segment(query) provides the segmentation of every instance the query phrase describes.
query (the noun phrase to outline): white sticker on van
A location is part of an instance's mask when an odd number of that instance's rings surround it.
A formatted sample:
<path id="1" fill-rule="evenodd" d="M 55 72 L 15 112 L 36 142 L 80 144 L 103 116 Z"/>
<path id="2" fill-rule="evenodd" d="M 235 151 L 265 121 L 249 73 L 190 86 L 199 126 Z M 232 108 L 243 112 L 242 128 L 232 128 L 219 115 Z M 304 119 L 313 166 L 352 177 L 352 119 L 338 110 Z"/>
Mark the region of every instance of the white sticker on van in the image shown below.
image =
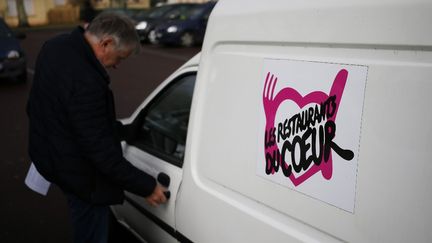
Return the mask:
<path id="1" fill-rule="evenodd" d="M 356 65 L 289 60 L 265 59 L 262 86 L 261 130 L 259 137 L 265 143 L 260 143 L 259 147 L 260 155 L 257 164 L 257 174 L 267 179 L 345 210 L 354 213 L 357 171 L 357 161 L 359 149 L 361 124 L 365 87 L 367 76 L 367 67 Z"/>

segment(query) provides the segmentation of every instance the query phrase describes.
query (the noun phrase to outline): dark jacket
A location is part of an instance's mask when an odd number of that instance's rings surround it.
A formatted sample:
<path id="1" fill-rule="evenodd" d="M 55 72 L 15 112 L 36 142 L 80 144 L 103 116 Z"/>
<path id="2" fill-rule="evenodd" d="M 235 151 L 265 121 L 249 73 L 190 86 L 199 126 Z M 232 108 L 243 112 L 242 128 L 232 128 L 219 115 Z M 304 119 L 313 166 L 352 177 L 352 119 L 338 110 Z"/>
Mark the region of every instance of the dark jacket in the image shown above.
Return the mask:
<path id="1" fill-rule="evenodd" d="M 46 42 L 42 48 L 37 59 L 33 83 L 28 102 L 27 110 L 29 118 L 29 149 L 30 157 L 41 174 L 50 181 L 56 184 L 65 191 L 69 192 L 90 203 L 104 205 L 122 203 L 124 198 L 123 189 L 145 197 L 151 194 L 154 189 L 156 182 L 154 178 L 136 168 L 123 158 L 115 115 L 113 95 L 109 87 L 109 77 L 105 69 L 97 59 L 83 35 L 84 30 L 79 27 L 69 34 L 60 35 Z"/>

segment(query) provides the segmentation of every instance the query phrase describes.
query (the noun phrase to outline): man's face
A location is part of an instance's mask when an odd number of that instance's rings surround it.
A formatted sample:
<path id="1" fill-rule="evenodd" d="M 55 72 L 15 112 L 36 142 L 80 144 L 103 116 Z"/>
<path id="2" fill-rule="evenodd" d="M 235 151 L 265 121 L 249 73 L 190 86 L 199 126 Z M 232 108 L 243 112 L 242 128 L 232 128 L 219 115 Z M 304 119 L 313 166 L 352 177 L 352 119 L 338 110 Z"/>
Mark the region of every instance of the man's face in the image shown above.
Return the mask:
<path id="1" fill-rule="evenodd" d="M 105 68 L 117 68 L 121 61 L 125 59 L 130 56 L 133 50 L 132 48 L 117 48 L 114 40 L 110 38 L 106 38 L 108 39 L 102 39 L 99 45 L 100 49 L 100 51 L 98 57 L 99 60 Z"/>

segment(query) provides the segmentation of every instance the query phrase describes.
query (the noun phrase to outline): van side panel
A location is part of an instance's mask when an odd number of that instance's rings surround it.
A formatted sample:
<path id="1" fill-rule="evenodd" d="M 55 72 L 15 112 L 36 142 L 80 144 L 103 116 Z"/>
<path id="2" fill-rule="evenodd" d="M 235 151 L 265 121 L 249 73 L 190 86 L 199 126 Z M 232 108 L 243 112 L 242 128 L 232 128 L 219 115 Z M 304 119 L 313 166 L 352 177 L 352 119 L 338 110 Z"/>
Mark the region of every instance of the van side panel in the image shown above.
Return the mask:
<path id="1" fill-rule="evenodd" d="M 432 238 L 432 217 L 431 162 L 432 115 L 429 111 L 432 103 L 432 36 L 428 26 L 432 21 L 432 3 L 425 1 L 344 1 L 261 1 L 221 0 L 212 14 L 208 27 L 193 102 L 184 168 L 184 176 L 176 207 L 176 220 L 177 230 L 194 242 L 430 242 Z M 281 64 L 306 62 L 316 64 L 364 67 L 365 75 L 364 91 L 358 91 L 362 97 L 361 110 L 341 106 L 339 115 L 349 117 L 349 112 L 360 112 L 360 123 L 340 120 L 343 129 L 359 128 L 358 145 L 354 150 L 356 163 L 353 210 L 346 210 L 332 203 L 299 191 L 306 183 L 290 187 L 264 178 L 256 171 L 260 158 L 265 162 L 265 156 L 260 148 L 264 146 L 264 128 L 261 120 L 265 114 L 263 103 L 263 90 L 266 60 L 280 60 Z M 336 178 L 324 179 L 317 173 L 310 177 L 316 183 L 325 184 Z M 284 88 L 276 86 L 276 91 Z"/>

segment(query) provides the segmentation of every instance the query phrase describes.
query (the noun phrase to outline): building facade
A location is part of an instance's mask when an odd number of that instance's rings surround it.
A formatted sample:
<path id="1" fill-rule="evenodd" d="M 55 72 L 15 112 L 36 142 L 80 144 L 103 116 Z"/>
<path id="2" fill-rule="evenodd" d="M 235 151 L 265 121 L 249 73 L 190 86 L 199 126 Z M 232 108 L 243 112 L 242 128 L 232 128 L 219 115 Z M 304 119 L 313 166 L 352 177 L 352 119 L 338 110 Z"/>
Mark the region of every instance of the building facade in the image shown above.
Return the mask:
<path id="1" fill-rule="evenodd" d="M 29 24 L 32 25 L 42 25 L 48 23 L 48 18 L 47 14 L 49 10 L 55 8 L 56 6 L 60 6 L 65 5 L 66 1 L 67 0 L 23 0 Z M 18 14 L 17 9 L 16 0 L 0 0 L 0 16 L 11 26 L 18 26 Z"/>

